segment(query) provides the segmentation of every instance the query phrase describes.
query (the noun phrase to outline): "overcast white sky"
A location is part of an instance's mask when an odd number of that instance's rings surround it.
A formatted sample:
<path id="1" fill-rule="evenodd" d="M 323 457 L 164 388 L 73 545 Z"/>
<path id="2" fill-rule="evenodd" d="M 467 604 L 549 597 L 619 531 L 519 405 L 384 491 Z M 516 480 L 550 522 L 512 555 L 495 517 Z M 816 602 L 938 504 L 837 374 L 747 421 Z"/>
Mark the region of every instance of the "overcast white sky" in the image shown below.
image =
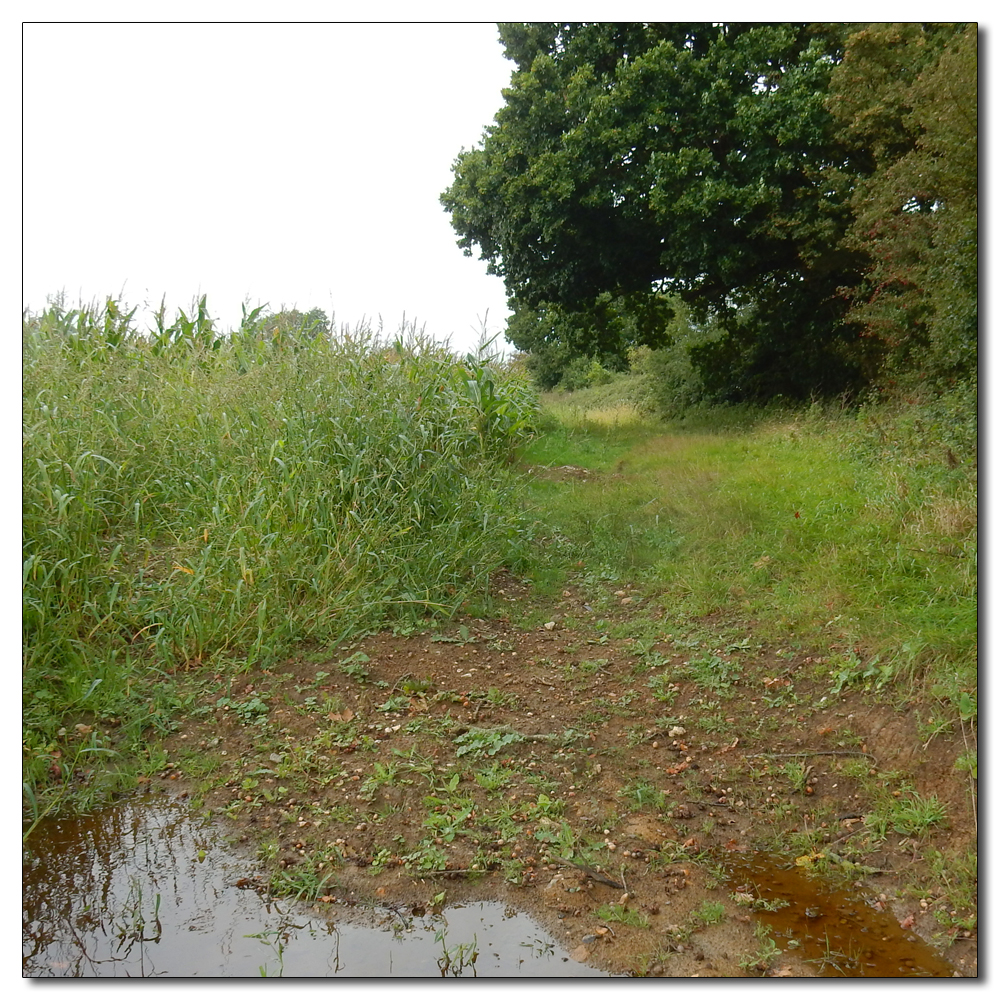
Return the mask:
<path id="1" fill-rule="evenodd" d="M 188 308 L 195 296 L 206 293 L 210 312 L 227 327 L 239 323 L 241 303 L 323 309 L 340 324 L 381 317 L 390 332 L 407 316 L 462 350 L 474 346 L 484 317 L 492 331 L 501 330 L 508 310 L 502 280 L 487 275 L 485 262 L 463 256 L 438 196 L 451 182 L 451 163 L 462 147 L 476 146 L 500 105 L 513 65 L 504 58 L 494 22 L 429 24 L 29 23 L 23 28 L 24 198 L 23 305 L 36 309 L 63 289 L 70 304 L 119 293 L 131 304 Z"/>
<path id="2" fill-rule="evenodd" d="M 23 306 L 39 310 L 50 296 L 63 290 L 70 305 L 120 293 L 129 304 L 187 308 L 200 293 L 225 328 L 239 322 L 241 304 L 323 309 L 340 324 L 381 317 L 390 332 L 406 317 L 460 349 L 474 346 L 485 317 L 492 332 L 502 330 L 508 309 L 501 279 L 487 275 L 485 262 L 463 256 L 438 197 L 451 181 L 451 163 L 461 148 L 475 146 L 499 107 L 511 72 L 493 22 L 273 23 L 123 23 L 139 9 L 133 4 L 97 2 L 87 12 L 104 23 L 69 23 L 79 5 L 43 0 L 23 14 L 44 19 L 23 25 Z M 259 19 L 279 13 L 269 4 L 177 1 L 168 8 L 156 3 L 141 6 L 143 16 L 208 17 L 226 14 Z M 329 16 L 338 6 L 287 0 L 280 13 L 289 17 Z M 769 4 L 760 14 L 781 19 L 798 14 L 787 4 Z M 431 4 L 424 16 L 465 13 L 459 5 Z M 664 16 L 657 11 L 616 11 L 618 17 Z M 730 16 L 729 4 L 715 4 L 708 16 Z M 864 16 L 852 1 L 841 16 Z M 553 11 L 532 10 L 528 16 L 552 17 Z M 410 5 L 388 5 L 406 17 Z M 596 10 L 579 10 L 574 16 L 600 16 Z"/>

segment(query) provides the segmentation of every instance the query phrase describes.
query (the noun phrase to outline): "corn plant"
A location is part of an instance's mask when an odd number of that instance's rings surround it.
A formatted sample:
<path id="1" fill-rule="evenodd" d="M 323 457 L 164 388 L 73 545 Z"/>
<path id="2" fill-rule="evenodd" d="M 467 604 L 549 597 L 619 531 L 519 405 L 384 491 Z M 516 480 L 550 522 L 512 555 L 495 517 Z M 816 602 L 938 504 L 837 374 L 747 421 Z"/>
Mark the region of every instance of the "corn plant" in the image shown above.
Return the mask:
<path id="1" fill-rule="evenodd" d="M 390 343 L 366 326 L 321 337 L 315 330 L 262 337 L 264 315 L 246 309 L 238 331 L 220 333 L 203 297 L 170 323 L 161 308 L 147 334 L 134 328 L 134 312 L 115 302 L 68 312 L 59 305 L 24 320 L 23 423 L 23 560 L 25 719 L 34 746 L 47 746 L 69 707 L 96 679 L 101 686 L 84 707 L 99 714 L 127 714 L 134 690 L 180 665 L 193 665 L 222 654 L 265 666 L 306 640 L 328 644 L 395 619 L 452 614 L 469 596 L 486 593 L 490 572 L 516 563 L 527 550 L 527 530 L 508 456 L 531 431 L 534 404 L 529 382 L 518 370 L 490 361 L 463 362 L 409 328 Z"/>

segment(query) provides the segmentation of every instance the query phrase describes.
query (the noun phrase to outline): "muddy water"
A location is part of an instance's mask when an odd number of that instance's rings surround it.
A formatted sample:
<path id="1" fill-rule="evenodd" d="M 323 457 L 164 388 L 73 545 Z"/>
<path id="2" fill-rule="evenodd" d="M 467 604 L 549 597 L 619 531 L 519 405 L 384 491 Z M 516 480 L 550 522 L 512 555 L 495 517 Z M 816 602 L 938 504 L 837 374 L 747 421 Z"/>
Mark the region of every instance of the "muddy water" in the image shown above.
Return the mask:
<path id="1" fill-rule="evenodd" d="M 193 820 L 182 805 L 163 796 L 133 800 L 93 816 L 45 822 L 34 831 L 24 852 L 23 935 L 23 975 L 31 977 L 355 977 L 520 976 L 599 977 L 607 974 L 574 961 L 533 920 L 498 903 L 477 903 L 420 916 L 389 908 L 362 911 L 366 923 L 327 920 L 301 906 L 265 900 L 245 885 L 254 885 L 252 863 L 237 859 L 213 828 Z M 806 868 L 785 859 L 760 855 L 739 859 L 727 856 L 731 889 L 755 900 L 754 909 L 786 956 L 802 958 L 822 977 L 949 977 L 954 970 L 875 901 L 837 890 Z"/>
<path id="2" fill-rule="evenodd" d="M 769 855 L 757 855 L 740 862 L 727 859 L 731 888 L 777 908 L 772 911 L 758 910 L 757 918 L 770 927 L 776 945 L 786 952 L 810 963 L 822 977 L 952 977 L 955 970 L 911 931 L 906 931 L 878 899 L 867 900 L 856 891 L 839 891 L 809 870 L 809 858 L 802 858 L 802 864 Z"/>
<path id="3" fill-rule="evenodd" d="M 390 910 L 368 912 L 370 926 L 327 921 L 299 907 L 263 901 L 256 892 L 236 886 L 252 874 L 251 864 L 235 859 L 213 830 L 192 820 L 180 804 L 156 797 L 125 803 L 93 816 L 45 822 L 34 831 L 24 852 L 23 929 L 23 975 L 31 977 L 284 977 L 607 976 L 573 960 L 530 918 L 494 903 L 479 903 L 419 917 Z"/>

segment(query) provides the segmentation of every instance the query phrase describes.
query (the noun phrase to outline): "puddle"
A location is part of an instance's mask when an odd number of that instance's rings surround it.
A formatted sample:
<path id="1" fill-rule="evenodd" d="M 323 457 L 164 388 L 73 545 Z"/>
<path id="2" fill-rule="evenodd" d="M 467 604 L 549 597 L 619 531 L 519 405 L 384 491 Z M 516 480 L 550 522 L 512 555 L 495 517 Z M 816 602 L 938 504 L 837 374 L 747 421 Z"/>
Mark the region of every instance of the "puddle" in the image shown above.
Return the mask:
<path id="1" fill-rule="evenodd" d="M 758 919 L 769 926 L 777 946 L 787 953 L 809 962 L 821 977 L 953 977 L 955 970 L 914 933 L 903 928 L 888 908 L 881 911 L 856 893 L 851 894 L 832 888 L 827 881 L 786 859 L 757 855 L 744 861 L 727 859 L 731 888 L 767 902 L 783 900 L 789 903 L 773 911 L 757 910 Z"/>
<path id="2" fill-rule="evenodd" d="M 24 852 L 22 974 L 27 977 L 427 977 L 605 977 L 609 974 L 574 961 L 530 918 L 500 904 L 486 902 L 446 908 L 442 914 L 417 917 L 387 909 L 368 911 L 372 926 L 330 921 L 290 904 L 264 902 L 255 892 L 237 888 L 237 881 L 253 874 L 251 865 L 233 857 L 211 828 L 190 819 L 181 804 L 155 797 L 134 800 L 91 816 L 43 822 L 33 833 Z"/>
<path id="3" fill-rule="evenodd" d="M 253 862 L 236 858 L 212 826 L 190 818 L 184 805 L 163 796 L 146 796 L 90 816 L 44 821 L 33 833 L 24 851 L 22 974 L 27 977 L 441 977 L 605 977 L 609 974 L 575 961 L 531 918 L 497 902 L 477 902 L 417 916 L 405 909 L 357 907 L 348 919 L 331 919 L 286 901 L 267 901 L 245 885 L 255 885 Z M 835 889 L 827 881 L 784 858 L 756 855 L 743 858 L 728 856 L 731 890 L 744 893 L 784 954 L 806 962 L 822 977 L 952 977 L 955 970 L 876 901 Z M 760 908 L 777 900 L 789 902 L 772 910 Z"/>

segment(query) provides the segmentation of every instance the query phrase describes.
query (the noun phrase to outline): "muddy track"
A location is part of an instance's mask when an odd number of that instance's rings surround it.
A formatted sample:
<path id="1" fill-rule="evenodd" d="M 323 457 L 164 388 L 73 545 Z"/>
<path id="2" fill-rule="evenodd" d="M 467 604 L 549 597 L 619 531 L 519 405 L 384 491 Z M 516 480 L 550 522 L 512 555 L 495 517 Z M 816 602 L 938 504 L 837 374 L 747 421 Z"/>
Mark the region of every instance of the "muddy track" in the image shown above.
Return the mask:
<path id="1" fill-rule="evenodd" d="M 515 580 L 496 595 L 512 607 L 508 618 L 463 620 L 423 633 L 374 635 L 348 648 L 289 662 L 264 674 L 192 675 L 183 682 L 197 698 L 197 712 L 167 741 L 168 764 L 155 780 L 185 789 L 199 810 L 212 811 L 228 834 L 260 852 L 262 893 L 299 894 L 325 912 L 357 914 L 359 903 L 379 901 L 411 909 L 475 899 L 502 900 L 536 917 L 574 957 L 610 972 L 678 976 L 976 975 L 975 905 L 935 859 L 975 850 L 974 796 L 953 765 L 966 746 L 958 728 L 920 742 L 917 705 L 881 702 L 851 689 L 834 696 L 824 650 L 761 648 L 748 624 L 704 620 L 683 637 L 659 630 L 657 613 L 629 591 L 600 596 L 568 589 L 541 626 L 521 627 L 534 598 Z M 895 802 L 935 803 L 915 833 L 885 827 Z"/>

